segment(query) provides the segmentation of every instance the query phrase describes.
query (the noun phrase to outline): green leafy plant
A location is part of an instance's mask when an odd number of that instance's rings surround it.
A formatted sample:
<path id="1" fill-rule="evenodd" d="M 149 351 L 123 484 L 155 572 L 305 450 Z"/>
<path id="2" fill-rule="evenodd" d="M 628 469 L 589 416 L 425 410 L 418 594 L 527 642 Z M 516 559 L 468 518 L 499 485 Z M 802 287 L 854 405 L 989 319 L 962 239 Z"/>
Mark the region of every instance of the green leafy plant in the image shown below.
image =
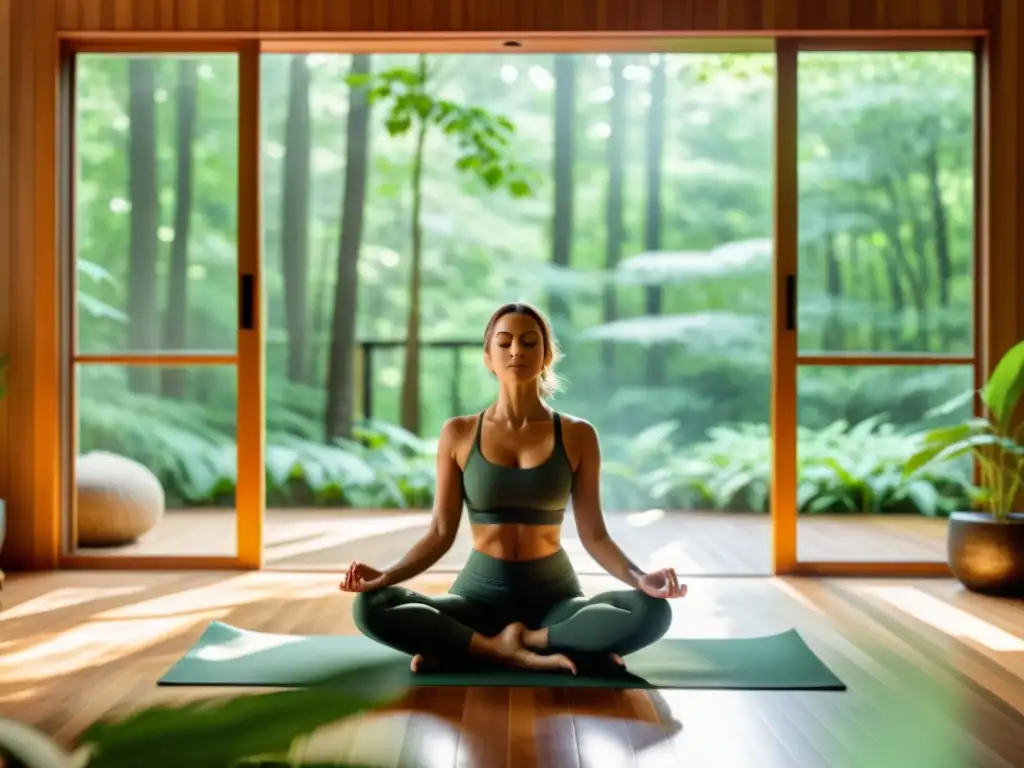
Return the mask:
<path id="1" fill-rule="evenodd" d="M 343 506 L 371 508 L 401 508 L 429 506 L 433 495 L 434 445 L 396 426 L 372 421 L 357 425 L 353 441 L 338 439 L 327 445 L 315 437 L 317 422 L 310 415 L 294 410 L 277 409 L 267 436 L 266 475 L 268 502 L 276 506 Z M 226 409 L 218 403 L 203 404 L 137 393 L 118 386 L 116 397 L 81 397 L 79 431 L 83 454 L 98 449 L 114 452 L 140 462 L 157 475 L 171 505 L 214 506 L 232 498 L 237 481 L 236 448 L 232 424 L 224 424 Z"/>
<path id="2" fill-rule="evenodd" d="M 367 88 L 369 102 L 386 106 L 385 126 L 391 137 L 401 137 L 413 133 L 415 143 L 411 171 L 411 257 L 409 303 L 406 325 L 401 413 L 401 425 L 412 433 L 419 433 L 420 406 L 419 397 L 420 320 L 421 310 L 423 233 L 422 229 L 424 169 L 428 136 L 434 131 L 456 140 L 459 152 L 455 165 L 456 172 L 470 175 L 490 190 L 506 190 L 514 197 L 521 198 L 532 194 L 530 175 L 512 156 L 507 147 L 516 127 L 508 117 L 493 114 L 479 107 L 464 105 L 438 95 L 437 78 L 428 65 L 428 57 L 421 53 L 414 68 L 396 67 L 374 74 L 355 74 L 348 77 L 350 86 Z"/>
<path id="3" fill-rule="evenodd" d="M 923 447 L 910 458 L 904 467 L 904 476 L 912 477 L 965 455 L 972 455 L 979 464 L 981 483 L 973 489 L 976 501 L 998 521 L 1007 521 L 1021 488 L 1024 477 L 1024 422 L 1014 427 L 1014 417 L 1024 389 L 1024 341 L 1020 341 L 1000 359 L 980 394 L 990 417 L 974 417 L 956 425 L 934 429 L 924 436 Z M 976 394 L 972 391 L 961 394 L 937 408 L 935 412 L 947 412 L 960 407 Z"/>
<path id="4" fill-rule="evenodd" d="M 767 424 L 745 424 L 710 429 L 706 440 L 686 446 L 673 445 L 672 436 L 679 427 L 670 421 L 649 427 L 630 440 L 609 441 L 606 481 L 611 499 L 618 506 L 630 508 L 653 504 L 669 508 L 767 512 L 771 477 L 771 439 Z M 946 516 L 969 498 L 970 482 L 967 473 L 942 466 L 906 478 L 901 471 L 907 457 L 919 449 L 922 437 L 882 422 L 882 415 L 853 425 L 839 420 L 823 430 L 798 429 L 798 504 L 802 514 L 833 513 L 918 513 L 928 516 Z"/>
<path id="5" fill-rule="evenodd" d="M 270 768 L 357 768 L 350 762 L 305 761 L 304 739 L 318 728 L 391 704 L 405 695 L 409 685 L 408 667 L 400 661 L 385 661 L 354 668 L 308 688 L 239 696 L 217 701 L 205 701 L 173 706 L 154 706 L 119 719 L 98 722 L 84 732 L 74 753 L 66 753 L 45 734 L 14 722 L 0 720 L 0 752 L 26 768 L 122 768 L 140 764 L 152 768 L 240 768 L 244 766 Z"/>

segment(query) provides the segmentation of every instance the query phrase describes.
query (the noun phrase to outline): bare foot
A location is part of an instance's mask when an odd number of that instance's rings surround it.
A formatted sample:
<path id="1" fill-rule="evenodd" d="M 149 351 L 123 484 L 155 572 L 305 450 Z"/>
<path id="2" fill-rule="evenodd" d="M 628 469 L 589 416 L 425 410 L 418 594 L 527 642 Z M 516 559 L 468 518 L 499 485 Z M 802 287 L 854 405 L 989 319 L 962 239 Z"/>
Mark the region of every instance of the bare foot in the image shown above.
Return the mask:
<path id="1" fill-rule="evenodd" d="M 540 654 L 532 651 L 524 645 L 522 637 L 525 627 L 522 623 L 516 622 L 507 626 L 501 633 L 490 640 L 485 651 L 493 658 L 504 664 L 518 668 L 542 671 L 564 669 L 576 674 L 576 667 L 569 658 L 561 654 Z"/>
<path id="2" fill-rule="evenodd" d="M 411 672 L 416 673 L 421 671 L 426 671 L 437 666 L 437 662 L 433 659 L 425 658 L 422 654 L 418 654 L 412 658 L 410 666 Z"/>
<path id="3" fill-rule="evenodd" d="M 547 646 L 547 628 L 540 629 L 525 629 L 522 634 L 522 644 L 529 649 L 536 651 L 543 651 Z"/>
<path id="4" fill-rule="evenodd" d="M 613 663 L 621 667 L 625 667 L 625 663 L 621 656 L 617 654 L 611 654 L 610 657 Z"/>

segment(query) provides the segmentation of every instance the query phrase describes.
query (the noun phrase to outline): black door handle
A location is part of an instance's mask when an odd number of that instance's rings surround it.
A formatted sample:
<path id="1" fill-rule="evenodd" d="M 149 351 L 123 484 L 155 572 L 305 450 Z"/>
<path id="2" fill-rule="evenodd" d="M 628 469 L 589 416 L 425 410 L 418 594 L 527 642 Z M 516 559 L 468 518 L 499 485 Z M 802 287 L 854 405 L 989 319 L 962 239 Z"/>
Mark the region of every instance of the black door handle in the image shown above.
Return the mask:
<path id="1" fill-rule="evenodd" d="M 785 308 L 786 326 L 786 330 L 792 331 L 796 329 L 796 316 L 797 310 L 796 303 L 797 299 L 796 294 L 796 275 L 786 275 L 786 304 Z"/>
<path id="2" fill-rule="evenodd" d="M 242 274 L 239 287 L 240 292 L 239 301 L 239 324 L 241 329 L 246 330 L 252 330 L 255 326 L 255 316 L 254 275 L 250 274 Z"/>

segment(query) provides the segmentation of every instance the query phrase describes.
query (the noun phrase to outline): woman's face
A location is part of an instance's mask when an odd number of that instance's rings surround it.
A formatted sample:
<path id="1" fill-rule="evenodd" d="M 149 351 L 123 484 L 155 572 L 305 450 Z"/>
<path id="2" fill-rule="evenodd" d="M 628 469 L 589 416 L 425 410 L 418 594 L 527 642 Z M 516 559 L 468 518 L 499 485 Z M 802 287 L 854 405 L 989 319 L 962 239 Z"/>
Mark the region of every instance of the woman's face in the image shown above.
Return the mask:
<path id="1" fill-rule="evenodd" d="M 501 383 L 520 383 L 538 379 L 543 371 L 545 363 L 545 352 L 542 333 L 538 324 L 531 316 L 523 314 L 509 313 L 504 315 L 496 322 L 491 340 L 485 356 L 485 363 L 495 374 Z"/>

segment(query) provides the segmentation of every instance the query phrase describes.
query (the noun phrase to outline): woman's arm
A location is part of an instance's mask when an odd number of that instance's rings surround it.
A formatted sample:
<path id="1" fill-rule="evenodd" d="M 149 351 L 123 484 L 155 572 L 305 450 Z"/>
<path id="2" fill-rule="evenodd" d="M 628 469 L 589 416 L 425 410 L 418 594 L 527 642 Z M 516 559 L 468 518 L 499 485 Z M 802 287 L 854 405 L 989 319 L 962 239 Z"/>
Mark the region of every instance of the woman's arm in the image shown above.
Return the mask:
<path id="1" fill-rule="evenodd" d="M 437 452 L 437 475 L 433 513 L 427 532 L 400 560 L 383 570 L 380 586 L 390 586 L 407 580 L 423 572 L 437 562 L 453 546 L 459 527 L 463 503 L 461 477 L 461 470 L 456 459 L 456 450 L 465 427 L 457 417 L 446 422 L 442 428 Z"/>
<path id="2" fill-rule="evenodd" d="M 574 425 L 580 452 L 572 498 L 577 528 L 582 545 L 595 561 L 610 574 L 632 587 L 638 588 L 638 581 L 646 573 L 629 559 L 611 538 L 606 527 L 601 506 L 600 491 L 601 454 L 598 436 L 593 426 L 585 421 L 579 421 Z"/>

